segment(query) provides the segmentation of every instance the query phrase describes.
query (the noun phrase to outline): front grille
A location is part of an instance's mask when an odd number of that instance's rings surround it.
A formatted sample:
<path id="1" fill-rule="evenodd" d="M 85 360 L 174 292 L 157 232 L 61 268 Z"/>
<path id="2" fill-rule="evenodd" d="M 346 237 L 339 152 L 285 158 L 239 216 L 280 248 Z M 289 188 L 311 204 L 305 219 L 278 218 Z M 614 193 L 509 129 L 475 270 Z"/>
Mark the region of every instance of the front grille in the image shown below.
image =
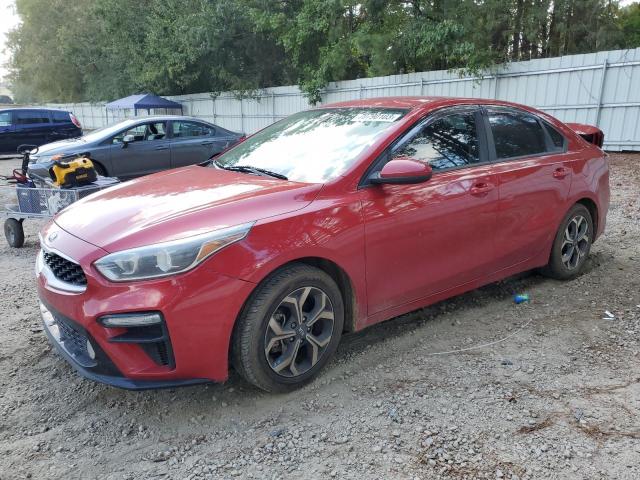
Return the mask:
<path id="1" fill-rule="evenodd" d="M 53 273 L 56 278 L 67 283 L 78 286 L 84 286 L 88 283 L 86 277 L 81 267 L 77 264 L 54 253 L 43 250 L 43 257 L 45 263 Z"/>
<path id="2" fill-rule="evenodd" d="M 82 333 L 75 329 L 73 325 L 57 315 L 55 318 L 60 332 L 60 341 L 63 342 L 67 350 L 77 355 L 88 355 L 87 348 L 87 339 Z"/>

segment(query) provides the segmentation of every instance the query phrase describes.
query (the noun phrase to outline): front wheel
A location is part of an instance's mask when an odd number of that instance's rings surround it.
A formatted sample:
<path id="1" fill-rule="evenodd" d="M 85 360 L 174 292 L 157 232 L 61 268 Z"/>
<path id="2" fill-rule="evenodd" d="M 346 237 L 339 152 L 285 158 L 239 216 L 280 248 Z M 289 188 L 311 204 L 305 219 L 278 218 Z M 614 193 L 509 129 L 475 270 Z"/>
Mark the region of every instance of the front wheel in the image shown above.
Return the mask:
<path id="1" fill-rule="evenodd" d="M 573 278 L 581 273 L 589 253 L 594 237 L 593 219 L 588 209 L 583 204 L 576 204 L 569 210 L 560 226 L 555 238 L 548 265 L 541 272 L 553 278 L 564 280 Z"/>
<path id="2" fill-rule="evenodd" d="M 334 353 L 340 340 L 344 322 L 344 311 L 343 300 L 339 289 L 331 277 L 322 270 L 303 264 L 293 264 L 276 272 L 263 281 L 248 301 L 235 327 L 232 345 L 232 361 L 235 368 L 247 381 L 264 390 L 271 392 L 285 392 L 297 388 L 311 380 L 323 367 Z"/>

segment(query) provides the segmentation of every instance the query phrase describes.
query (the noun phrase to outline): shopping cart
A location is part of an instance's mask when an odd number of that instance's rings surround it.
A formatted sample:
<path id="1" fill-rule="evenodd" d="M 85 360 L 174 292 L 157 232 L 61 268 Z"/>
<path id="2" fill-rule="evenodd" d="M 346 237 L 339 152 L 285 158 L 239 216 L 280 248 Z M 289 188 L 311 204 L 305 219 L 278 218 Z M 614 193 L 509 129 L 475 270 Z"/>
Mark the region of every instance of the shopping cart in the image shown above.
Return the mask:
<path id="1" fill-rule="evenodd" d="M 12 177 L 5 177 L 6 185 L 0 185 L 0 215 L 5 217 L 4 226 L 4 231 L 7 242 L 11 247 L 18 248 L 22 247 L 24 243 L 24 236 L 23 221 L 28 218 L 51 218 L 72 203 L 100 190 L 118 183 L 117 179 L 106 177 L 98 177 L 97 181 L 87 185 L 73 188 L 57 188 L 47 179 L 27 176 L 24 163 L 21 171 L 16 170 Z M 28 151 L 25 155 L 28 164 Z"/>

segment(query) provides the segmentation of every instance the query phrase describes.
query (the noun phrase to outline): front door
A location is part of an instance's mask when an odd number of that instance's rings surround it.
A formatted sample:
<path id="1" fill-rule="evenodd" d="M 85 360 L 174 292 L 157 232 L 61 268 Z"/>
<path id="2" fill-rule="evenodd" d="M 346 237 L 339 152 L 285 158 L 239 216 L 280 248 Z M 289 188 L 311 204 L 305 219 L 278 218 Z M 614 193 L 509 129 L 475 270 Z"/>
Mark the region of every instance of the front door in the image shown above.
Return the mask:
<path id="1" fill-rule="evenodd" d="M 472 281 L 489 274 L 494 252 L 494 234 L 498 194 L 497 183 L 492 166 L 487 161 L 487 148 L 479 110 L 474 108 L 456 108 L 430 117 L 414 128 L 392 148 L 386 158 L 402 156 L 430 163 L 433 169 L 433 177 L 427 182 L 411 185 L 397 185 L 367 186 L 361 190 L 365 227 L 368 311 L 370 315 L 432 295 Z"/>
<path id="2" fill-rule="evenodd" d="M 111 158 L 112 168 L 109 174 L 121 178 L 130 178 L 148 174 L 171 168 L 170 159 L 170 140 L 166 138 L 166 122 L 156 121 L 139 124 L 124 131 L 113 137 L 111 148 Z"/>

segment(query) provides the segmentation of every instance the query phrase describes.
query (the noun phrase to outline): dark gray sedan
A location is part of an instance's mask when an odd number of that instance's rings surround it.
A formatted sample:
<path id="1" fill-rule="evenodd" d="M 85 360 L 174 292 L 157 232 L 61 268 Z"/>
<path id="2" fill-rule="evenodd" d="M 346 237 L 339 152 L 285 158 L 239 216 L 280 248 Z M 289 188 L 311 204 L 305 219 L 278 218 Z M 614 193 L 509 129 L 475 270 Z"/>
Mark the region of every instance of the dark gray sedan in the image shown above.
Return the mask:
<path id="1" fill-rule="evenodd" d="M 155 116 L 151 117 L 128 119 L 114 125 L 97 130 L 78 138 L 59 141 L 41 146 L 37 153 L 31 155 L 30 172 L 46 176 L 51 163 L 51 157 L 57 154 L 86 154 L 92 159 L 99 174 L 125 179 L 144 175 L 163 170 L 201 163 L 241 140 L 243 134 L 230 131 L 196 118 L 180 116 Z"/>

